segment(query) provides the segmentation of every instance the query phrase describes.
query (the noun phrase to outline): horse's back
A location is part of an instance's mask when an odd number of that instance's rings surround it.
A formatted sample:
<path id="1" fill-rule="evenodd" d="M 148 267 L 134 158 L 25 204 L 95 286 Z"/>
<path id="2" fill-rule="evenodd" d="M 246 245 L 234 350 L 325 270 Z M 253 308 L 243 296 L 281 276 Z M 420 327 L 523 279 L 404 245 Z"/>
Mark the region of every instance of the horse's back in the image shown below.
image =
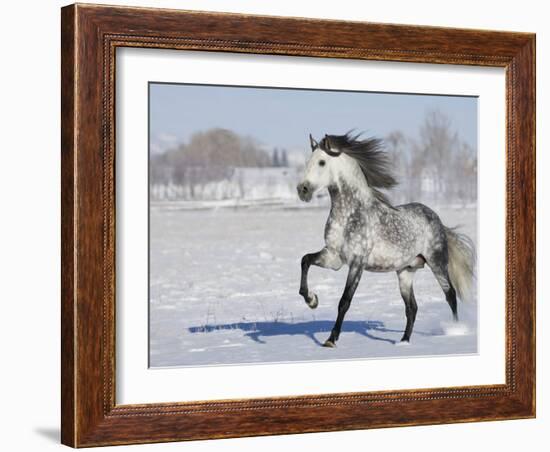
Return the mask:
<path id="1" fill-rule="evenodd" d="M 411 222 L 415 224 L 419 231 L 423 239 L 425 249 L 424 253 L 429 254 L 434 251 L 446 249 L 446 237 L 445 228 L 438 214 L 433 210 L 422 203 L 415 202 L 396 206 L 397 210 L 409 218 Z"/>
<path id="2" fill-rule="evenodd" d="M 394 207 L 399 211 L 404 214 L 412 216 L 417 218 L 435 226 L 443 226 L 441 220 L 435 211 L 430 208 L 424 204 L 417 202 L 405 204 Z"/>

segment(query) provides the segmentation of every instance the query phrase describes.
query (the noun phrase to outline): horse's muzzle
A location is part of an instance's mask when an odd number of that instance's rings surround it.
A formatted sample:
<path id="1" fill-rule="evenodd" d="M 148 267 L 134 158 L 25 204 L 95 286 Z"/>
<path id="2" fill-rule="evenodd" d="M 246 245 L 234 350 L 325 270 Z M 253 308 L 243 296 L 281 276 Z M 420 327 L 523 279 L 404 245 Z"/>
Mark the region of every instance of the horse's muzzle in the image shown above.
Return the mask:
<path id="1" fill-rule="evenodd" d="M 297 190 L 299 198 L 303 201 L 308 202 L 312 199 L 313 194 L 314 190 L 313 186 L 307 181 L 305 181 L 297 185 Z"/>

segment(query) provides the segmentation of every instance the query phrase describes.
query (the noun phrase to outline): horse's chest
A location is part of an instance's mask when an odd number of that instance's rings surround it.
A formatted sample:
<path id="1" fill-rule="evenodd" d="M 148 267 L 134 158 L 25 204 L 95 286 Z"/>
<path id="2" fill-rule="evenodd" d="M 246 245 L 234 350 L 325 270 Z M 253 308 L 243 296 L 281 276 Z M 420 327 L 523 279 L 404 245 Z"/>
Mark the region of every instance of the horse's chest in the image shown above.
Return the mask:
<path id="1" fill-rule="evenodd" d="M 325 233 L 325 240 L 327 247 L 337 251 L 344 260 L 348 262 L 355 256 L 360 256 L 366 254 L 370 242 L 369 241 L 366 232 L 366 226 L 365 222 L 359 219 L 345 218 L 346 222 L 339 219 L 329 219 L 326 226 Z"/>
<path id="2" fill-rule="evenodd" d="M 337 250 L 341 249 L 345 242 L 344 236 L 345 234 L 345 224 L 339 221 L 329 218 L 325 228 L 325 240 L 327 247 Z"/>

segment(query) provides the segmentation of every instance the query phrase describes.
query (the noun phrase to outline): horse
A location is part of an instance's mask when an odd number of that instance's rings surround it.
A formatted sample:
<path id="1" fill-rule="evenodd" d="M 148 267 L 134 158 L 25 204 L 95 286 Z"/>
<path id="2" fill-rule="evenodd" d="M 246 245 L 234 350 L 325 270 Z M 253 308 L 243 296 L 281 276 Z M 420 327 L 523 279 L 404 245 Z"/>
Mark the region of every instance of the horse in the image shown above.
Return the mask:
<path id="1" fill-rule="evenodd" d="M 337 317 L 329 337 L 323 345 L 327 347 L 335 347 L 345 316 L 364 271 L 375 272 L 396 271 L 401 295 L 405 304 L 406 324 L 401 343 L 409 343 L 418 310 L 413 289 L 413 281 L 416 271 L 428 265 L 440 286 L 450 307 L 454 321 L 458 321 L 457 297 L 464 301 L 472 299 L 473 294 L 476 253 L 472 240 L 454 228 L 446 227 L 435 212 L 425 205 L 417 202 L 395 206 L 380 189 L 390 189 L 397 185 L 391 166 L 389 155 L 384 149 L 383 141 L 374 137 L 362 139 L 362 135 L 349 132 L 343 135 L 326 135 L 319 142 L 309 135 L 312 154 L 305 167 L 303 179 L 297 186 L 298 197 L 308 203 L 316 192 L 328 187 L 331 204 L 324 234 L 325 247 L 317 252 L 304 255 L 301 261 L 301 277 L 299 293 L 311 309 L 318 307 L 318 296 L 308 288 L 308 269 L 313 265 L 337 271 L 344 265 L 349 266 L 345 288 L 339 302 Z"/>

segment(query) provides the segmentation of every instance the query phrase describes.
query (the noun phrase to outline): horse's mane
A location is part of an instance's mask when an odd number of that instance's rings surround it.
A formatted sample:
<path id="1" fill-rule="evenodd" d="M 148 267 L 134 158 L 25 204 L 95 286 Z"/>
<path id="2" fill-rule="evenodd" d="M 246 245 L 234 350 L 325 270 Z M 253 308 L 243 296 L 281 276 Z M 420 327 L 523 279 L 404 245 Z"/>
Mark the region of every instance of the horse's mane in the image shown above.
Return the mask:
<path id="1" fill-rule="evenodd" d="M 390 189 L 397 185 L 397 181 L 392 172 L 391 161 L 388 155 L 384 150 L 383 141 L 373 137 L 364 139 L 360 139 L 361 134 L 354 134 L 350 131 L 343 135 L 327 135 L 320 141 L 319 145 L 321 149 L 330 151 L 334 149 L 351 157 L 357 161 L 366 179 L 367 183 L 372 190 L 376 198 L 382 202 L 391 206 L 389 199 L 381 192 L 377 189 Z"/>

